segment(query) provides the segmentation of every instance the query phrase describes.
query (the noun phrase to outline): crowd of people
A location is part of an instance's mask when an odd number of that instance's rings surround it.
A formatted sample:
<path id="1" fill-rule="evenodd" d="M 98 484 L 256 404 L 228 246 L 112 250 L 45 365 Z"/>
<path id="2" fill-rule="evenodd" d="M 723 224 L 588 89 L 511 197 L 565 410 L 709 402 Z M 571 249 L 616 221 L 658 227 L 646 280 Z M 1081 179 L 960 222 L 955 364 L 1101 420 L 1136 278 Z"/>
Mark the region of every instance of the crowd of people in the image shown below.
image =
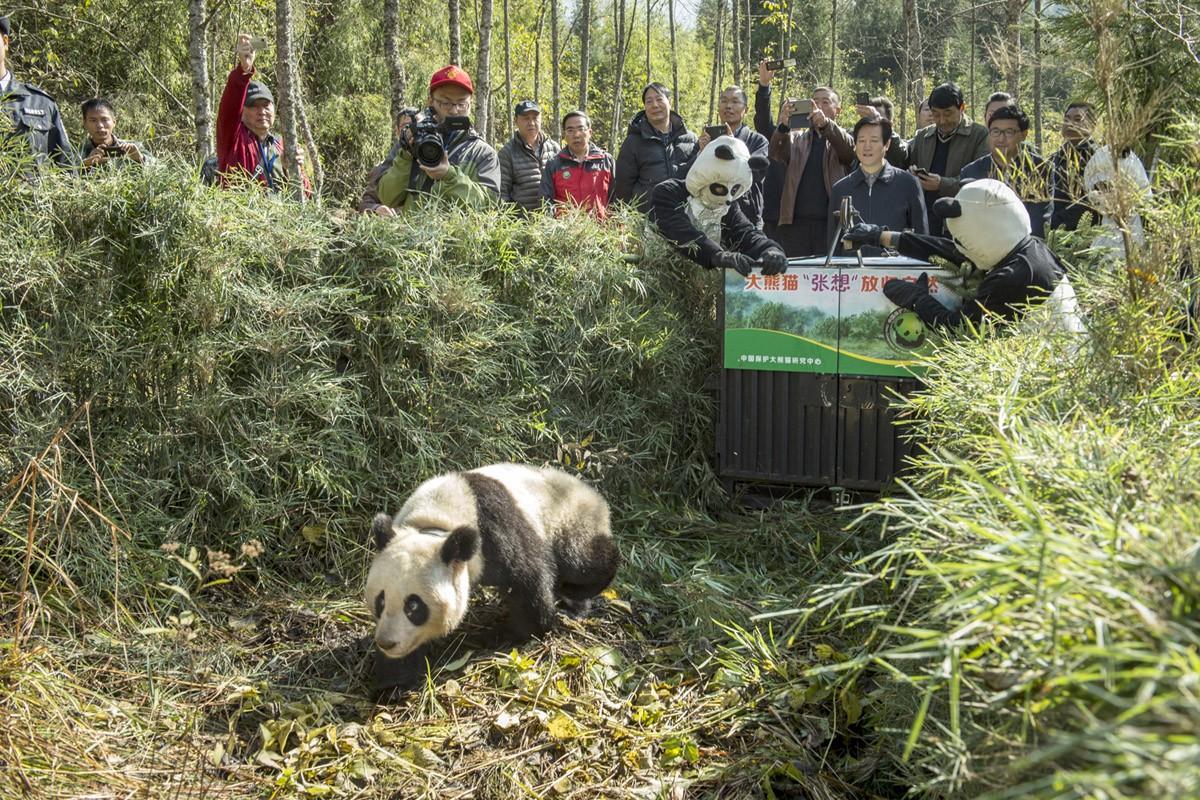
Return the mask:
<path id="1" fill-rule="evenodd" d="M 397 122 L 391 152 L 369 173 L 358 207 L 361 212 L 393 217 L 438 198 L 476 208 L 502 202 L 532 212 L 560 213 L 567 207 L 581 207 L 602 220 L 616 201 L 648 211 L 654 188 L 669 180 L 683 178 L 714 137 L 729 136 L 740 141 L 765 169 L 756 169 L 752 187 L 736 201 L 740 212 L 791 258 L 825 254 L 851 222 L 839 220 L 843 199 L 850 198 L 858 221 L 890 230 L 941 236 L 945 222 L 932 211 L 935 200 L 954 197 L 969 182 L 990 177 L 1012 187 L 1028 211 L 1033 235 L 1043 237 L 1052 228 L 1075 229 L 1086 216 L 1103 217 L 1095 197 L 1119 173 L 1143 188 L 1146 173 L 1132 152 L 1115 157 L 1092 139 L 1096 111 L 1089 103 L 1071 102 L 1064 111 L 1061 148 L 1044 158 L 1027 141 L 1031 121 L 1016 99 L 1005 93 L 992 94 L 978 123 L 967 115 L 962 91 L 950 82 L 935 87 L 918 111 L 918 131 L 906 141 L 893 128 L 893 104 L 886 97 L 857 94 L 854 110 L 858 120 L 849 131 L 837 123 L 843 112 L 843 98 L 833 87 L 817 86 L 806 98 L 786 98 L 772 115 L 775 73 L 760 61 L 752 127 L 746 123 L 750 100 L 741 86 L 726 87 L 719 97 L 719 120 L 697 136 L 673 108 L 670 89 L 650 82 L 615 158 L 592 140 L 592 120 L 585 110 L 572 110 L 561 119 L 562 142 L 547 134 L 538 102 L 524 99 L 513 108 L 513 136 L 496 151 L 470 123 L 475 88 L 468 72 L 451 64 L 430 78 L 425 108 L 407 110 Z M 78 152 L 72 148 L 57 105 L 43 90 L 17 80 L 8 68 L 9 19 L 0 16 L 0 100 L 16 134 L 28 140 L 35 161 L 89 170 L 154 161 L 144 144 L 117 137 L 117 111 L 103 98 L 88 99 L 80 108 L 87 139 Z M 223 185 L 249 182 L 275 193 L 291 183 L 281 138 L 274 132 L 275 100 L 268 86 L 255 79 L 255 38 L 241 34 L 221 98 L 216 122 L 216 156 L 208 171 L 210 179 Z M 440 146 L 429 150 L 427 138 L 434 133 Z M 312 192 L 301 169 L 303 191 Z"/>

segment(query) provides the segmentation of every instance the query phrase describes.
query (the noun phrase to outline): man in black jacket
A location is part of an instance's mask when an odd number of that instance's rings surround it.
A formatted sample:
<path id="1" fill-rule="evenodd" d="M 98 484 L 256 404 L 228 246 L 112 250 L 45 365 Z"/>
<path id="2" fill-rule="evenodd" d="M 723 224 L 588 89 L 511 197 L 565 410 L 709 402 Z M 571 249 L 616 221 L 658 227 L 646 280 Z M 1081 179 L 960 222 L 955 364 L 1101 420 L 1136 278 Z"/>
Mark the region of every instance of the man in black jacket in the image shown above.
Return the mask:
<path id="1" fill-rule="evenodd" d="M 22 136 L 27 139 L 35 161 L 39 167 L 51 161 L 61 166 L 68 167 L 76 164 L 76 155 L 69 141 L 58 106 L 52 97 L 36 86 L 17 81 L 9 69 L 8 58 L 11 30 L 10 19 L 4 15 L 0 20 L 0 111 L 10 117 L 13 125 L 11 136 Z"/>
<path id="2" fill-rule="evenodd" d="M 1074 102 L 1069 104 L 1064 114 L 1062 128 L 1063 144 L 1051 158 L 1053 177 L 1053 198 L 1050 215 L 1050 227 L 1075 230 L 1086 214 L 1094 224 L 1099 222 L 1100 217 L 1086 203 L 1087 193 L 1083 182 L 1084 169 L 1096 150 L 1095 143 L 1091 136 L 1095 120 L 1095 111 L 1091 104 L 1083 102 Z"/>
<path id="3" fill-rule="evenodd" d="M 776 242 L 780 242 L 778 230 L 780 200 L 787 168 L 785 164 L 770 159 L 762 182 L 763 204 L 762 215 L 764 232 Z M 769 140 L 776 128 L 775 116 L 772 110 L 772 92 L 771 85 L 775 72 L 766 68 L 767 61 L 763 60 L 758 63 L 759 85 L 756 92 L 754 125 L 756 132 Z"/>
<path id="4" fill-rule="evenodd" d="M 635 115 L 629 126 L 627 135 L 619 150 L 614 177 L 610 191 L 610 200 L 632 203 L 641 211 L 648 210 L 650 193 L 660 182 L 685 174 L 696 147 L 696 137 L 687 128 L 682 118 L 671 109 L 671 92 L 661 83 L 651 83 L 645 87 L 642 94 L 644 109 Z"/>

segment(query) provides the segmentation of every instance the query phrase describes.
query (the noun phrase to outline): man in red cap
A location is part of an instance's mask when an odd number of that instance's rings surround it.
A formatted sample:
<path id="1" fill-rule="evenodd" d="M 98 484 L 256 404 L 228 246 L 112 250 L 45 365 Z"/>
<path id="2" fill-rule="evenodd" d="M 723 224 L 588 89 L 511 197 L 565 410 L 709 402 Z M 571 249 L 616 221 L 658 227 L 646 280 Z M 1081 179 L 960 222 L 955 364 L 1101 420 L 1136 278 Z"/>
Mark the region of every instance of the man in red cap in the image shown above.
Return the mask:
<path id="1" fill-rule="evenodd" d="M 381 204 L 397 212 L 427 197 L 446 198 L 473 208 L 481 208 L 495 203 L 499 196 L 500 168 L 497 152 L 481 138 L 469 123 L 474 84 L 465 70 L 455 65 L 450 65 L 434 73 L 429 84 L 428 108 L 421 114 L 417 123 L 406 128 L 392 154 L 392 163 L 380 177 L 377 194 Z M 423 119 L 430 127 L 436 126 L 437 137 L 415 134 Z M 440 142 L 440 150 L 430 139 Z"/>
<path id="2" fill-rule="evenodd" d="M 275 114 L 273 96 L 265 85 L 251 79 L 255 73 L 255 49 L 250 35 L 243 33 L 238 36 L 236 48 L 237 63 L 229 75 L 219 106 L 216 130 L 216 148 L 222 185 L 227 185 L 231 177 L 255 181 L 271 192 L 279 192 L 287 182 L 283 160 L 283 141 L 271 132 Z M 306 194 L 311 195 L 311 187 L 303 172 L 300 177 Z"/>

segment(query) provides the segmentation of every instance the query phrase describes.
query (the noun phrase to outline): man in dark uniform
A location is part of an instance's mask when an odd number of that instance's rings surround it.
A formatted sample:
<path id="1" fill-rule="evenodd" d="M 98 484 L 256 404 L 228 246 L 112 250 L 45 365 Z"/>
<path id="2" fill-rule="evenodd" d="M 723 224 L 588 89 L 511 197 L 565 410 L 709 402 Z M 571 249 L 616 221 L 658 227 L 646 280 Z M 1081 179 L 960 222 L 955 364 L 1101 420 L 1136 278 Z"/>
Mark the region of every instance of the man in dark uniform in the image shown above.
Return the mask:
<path id="1" fill-rule="evenodd" d="M 58 108 L 54 100 L 40 88 L 16 80 L 9 69 L 7 61 L 11 31 L 9 17 L 0 17 L 0 110 L 11 122 L 10 136 L 21 136 L 27 139 L 36 162 L 40 166 L 51 160 L 61 166 L 73 166 L 76 161 L 75 153 L 71 146 Z"/>

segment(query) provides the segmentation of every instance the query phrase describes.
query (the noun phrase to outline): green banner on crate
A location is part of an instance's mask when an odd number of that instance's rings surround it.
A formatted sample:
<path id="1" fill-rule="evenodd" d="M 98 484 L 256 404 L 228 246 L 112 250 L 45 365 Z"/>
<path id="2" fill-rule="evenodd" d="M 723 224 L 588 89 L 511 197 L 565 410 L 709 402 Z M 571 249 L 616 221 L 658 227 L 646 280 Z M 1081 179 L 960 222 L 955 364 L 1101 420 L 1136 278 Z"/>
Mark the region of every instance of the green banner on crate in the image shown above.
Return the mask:
<path id="1" fill-rule="evenodd" d="M 793 260 L 785 274 L 767 277 L 755 272 L 746 278 L 732 270 L 726 270 L 724 304 L 724 368 L 893 377 L 911 377 L 919 372 L 919 358 L 927 349 L 928 331 L 915 313 L 896 308 L 881 291 L 887 280 L 914 280 L 923 272 L 930 273 L 931 294 L 951 309 L 961 301 L 939 280 L 947 275 L 924 262 L 903 258 L 865 258 L 861 266 L 857 259 L 838 257 L 826 267 L 824 259 Z"/>

